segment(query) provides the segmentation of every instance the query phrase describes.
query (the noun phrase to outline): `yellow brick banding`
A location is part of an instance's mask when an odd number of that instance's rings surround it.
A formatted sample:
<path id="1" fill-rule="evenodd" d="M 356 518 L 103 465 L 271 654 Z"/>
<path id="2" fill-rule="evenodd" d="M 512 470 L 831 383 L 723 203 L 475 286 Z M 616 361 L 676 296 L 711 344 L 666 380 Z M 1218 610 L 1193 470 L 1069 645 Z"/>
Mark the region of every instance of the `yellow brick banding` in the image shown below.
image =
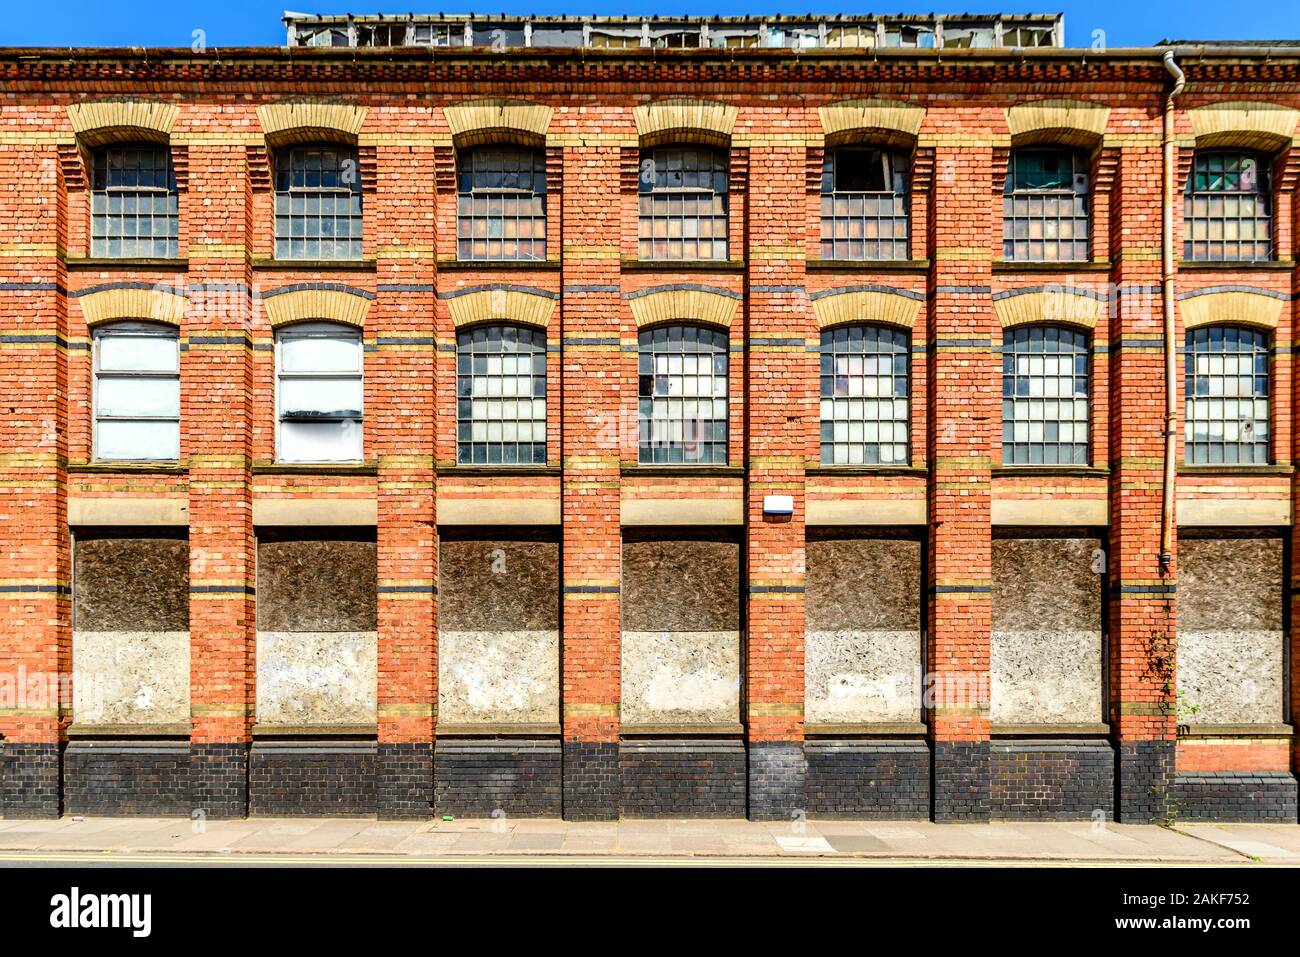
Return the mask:
<path id="1" fill-rule="evenodd" d="M 1099 144 L 1105 132 L 1110 113 L 1110 107 L 1086 101 L 1061 99 L 1045 99 L 1014 105 L 1006 110 L 1006 121 L 1014 144 L 1049 141 L 1083 147 L 1094 147 Z"/>
<path id="2" fill-rule="evenodd" d="M 357 105 L 315 100 L 302 100 L 268 104 L 257 107 L 256 113 L 267 141 L 272 146 L 335 140 L 356 144 L 368 108 Z"/>
<path id="3" fill-rule="evenodd" d="M 1093 329 L 1106 311 L 1108 305 L 1099 299 L 1064 289 L 1023 294 L 995 300 L 994 305 L 995 311 L 1003 328 L 1040 323 L 1067 324 Z"/>
<path id="4" fill-rule="evenodd" d="M 630 307 L 638 328 L 664 322 L 687 320 L 729 328 L 739 304 L 739 300 L 710 291 L 692 289 L 688 290 L 678 289 L 653 293 L 630 300 Z"/>
<path id="5" fill-rule="evenodd" d="M 1285 303 L 1279 299 L 1261 294 L 1241 291 L 1225 291 L 1196 296 L 1179 301 L 1176 307 L 1186 330 L 1216 323 L 1244 324 L 1275 330 Z"/>
<path id="6" fill-rule="evenodd" d="M 69 120 L 79 141 L 90 148 L 109 143 L 136 140 L 167 143 L 180 110 L 179 106 L 158 100 L 117 99 L 75 103 L 68 107 Z"/>
<path id="7" fill-rule="evenodd" d="M 372 300 L 341 290 L 310 289 L 280 294 L 261 300 L 272 327 L 278 327 L 291 323 L 313 320 L 336 322 L 362 328 Z"/>
<path id="8" fill-rule="evenodd" d="M 443 112 L 457 146 L 466 146 L 514 137 L 536 141 L 544 140 L 551 122 L 553 108 L 546 105 L 502 99 L 485 99 L 445 107 Z"/>

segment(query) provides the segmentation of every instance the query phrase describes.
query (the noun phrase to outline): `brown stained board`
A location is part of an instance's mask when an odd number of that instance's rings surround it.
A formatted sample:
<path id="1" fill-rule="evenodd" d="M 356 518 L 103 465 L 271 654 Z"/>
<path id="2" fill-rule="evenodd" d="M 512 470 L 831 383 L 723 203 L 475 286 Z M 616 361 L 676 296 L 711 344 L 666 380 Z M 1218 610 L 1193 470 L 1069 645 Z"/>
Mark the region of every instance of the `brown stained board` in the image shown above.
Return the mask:
<path id="1" fill-rule="evenodd" d="M 1213 631 L 1234 630 L 1276 631 L 1283 627 L 1283 543 L 1280 537 L 1265 537 L 1225 531 L 1218 533 L 1200 533 L 1194 536 L 1181 535 L 1178 547 L 1178 626 L 1180 631 L 1205 630 Z"/>
<path id="2" fill-rule="evenodd" d="M 559 544 L 554 535 L 520 533 L 518 537 L 475 538 L 461 535 L 443 535 L 439 545 L 439 628 L 443 631 L 549 631 L 559 629 Z"/>
<path id="3" fill-rule="evenodd" d="M 273 537 L 262 536 L 257 547 L 257 623 L 259 630 L 274 632 L 331 632 L 372 631 L 377 629 L 377 551 L 375 542 L 359 536 L 354 538 L 296 538 L 279 535 Z"/>
<path id="4" fill-rule="evenodd" d="M 870 630 L 906 631 L 920 629 L 922 544 L 917 538 L 867 536 L 850 533 L 809 533 L 806 554 L 807 631 Z"/>
<path id="5" fill-rule="evenodd" d="M 992 630 L 997 631 L 1096 631 L 1101 629 L 1102 609 L 1102 586 L 1100 568 L 1102 542 L 1099 538 L 995 537 L 992 544 Z"/>
<path id="6" fill-rule="evenodd" d="M 638 532 L 626 534 L 623 545 L 621 625 L 623 632 L 689 631 L 737 631 L 740 627 L 740 544 L 732 537 Z"/>
<path id="7" fill-rule="evenodd" d="M 188 628 L 189 557 L 188 540 L 175 537 L 124 537 L 77 533 L 74 560 L 75 628 L 81 631 L 184 631 Z"/>

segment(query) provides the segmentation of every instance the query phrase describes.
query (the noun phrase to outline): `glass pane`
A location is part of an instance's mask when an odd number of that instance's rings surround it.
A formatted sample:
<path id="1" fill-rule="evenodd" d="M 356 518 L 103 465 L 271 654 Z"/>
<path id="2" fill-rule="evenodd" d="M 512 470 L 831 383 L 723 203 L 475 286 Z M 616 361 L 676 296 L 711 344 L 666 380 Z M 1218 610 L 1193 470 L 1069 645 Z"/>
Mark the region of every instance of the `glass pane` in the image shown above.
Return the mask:
<path id="1" fill-rule="evenodd" d="M 97 413 L 101 416 L 126 417 L 179 417 L 179 382 L 178 378 L 148 377 L 103 377 L 98 380 L 96 397 Z"/>
<path id="2" fill-rule="evenodd" d="M 347 417 L 359 417 L 362 409 L 362 382 L 359 378 L 337 379 L 301 379 L 285 378 L 280 381 L 281 394 L 280 407 L 282 416 L 298 416 L 305 415 Z"/>
<path id="3" fill-rule="evenodd" d="M 141 459 L 150 460 L 176 460 L 179 456 L 179 422 L 100 421 L 97 426 L 96 458 L 110 460 Z"/>
<path id="4" fill-rule="evenodd" d="M 281 461 L 298 462 L 359 461 L 362 454 L 362 427 L 360 421 L 347 420 L 327 422 L 282 422 L 280 426 L 279 456 Z"/>
<path id="5" fill-rule="evenodd" d="M 286 336 L 280 340 L 280 353 L 281 369 L 286 372 L 358 372 L 361 368 L 361 345 L 359 337 L 339 335 L 333 336 Z"/>
<path id="6" fill-rule="evenodd" d="M 104 334 L 97 339 L 99 354 L 99 369 L 107 371 L 158 371 L 169 372 L 178 370 L 178 338 L 173 335 L 142 335 Z"/>

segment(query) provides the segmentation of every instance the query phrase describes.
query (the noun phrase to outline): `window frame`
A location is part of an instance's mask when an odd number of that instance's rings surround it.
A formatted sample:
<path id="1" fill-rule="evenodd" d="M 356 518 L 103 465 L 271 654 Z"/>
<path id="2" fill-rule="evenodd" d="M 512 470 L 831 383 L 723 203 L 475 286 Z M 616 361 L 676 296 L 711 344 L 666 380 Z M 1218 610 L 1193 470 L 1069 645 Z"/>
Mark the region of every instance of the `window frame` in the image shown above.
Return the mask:
<path id="1" fill-rule="evenodd" d="M 730 462 L 731 369 L 729 329 L 689 320 L 658 323 L 638 329 L 637 368 L 637 463 L 642 466 L 703 468 L 725 466 Z M 696 350 L 689 354 L 721 356 L 723 361 L 723 388 L 721 394 L 705 396 L 683 394 L 678 396 L 642 395 L 642 381 L 647 374 L 641 372 L 642 358 L 649 354 L 652 368 L 655 364 L 654 334 L 663 330 L 672 342 L 671 331 L 675 329 L 683 331 L 678 342 L 686 342 L 685 329 L 696 330 L 696 343 L 700 331 L 706 332 L 721 347 L 712 351 Z M 671 454 L 663 461 L 656 461 L 652 451 L 659 446 L 671 450 L 674 446 L 669 442 L 655 444 L 651 438 L 642 439 L 642 427 L 656 421 L 653 412 L 655 403 L 674 400 L 699 402 L 707 399 L 711 402 L 721 401 L 723 405 L 721 418 L 666 420 L 685 424 L 689 421 L 705 422 L 709 424 L 722 423 L 722 435 L 720 439 L 705 438 L 697 441 L 711 449 L 721 449 L 721 458 L 687 460 L 685 455 L 686 439 L 681 442 L 682 457 L 674 461 Z M 642 403 L 647 400 L 651 403 L 649 416 L 642 412 Z M 666 355 L 688 355 L 684 349 L 674 353 L 663 350 Z M 708 376 L 715 380 L 717 372 L 712 370 Z M 652 371 L 648 374 L 652 377 L 658 374 Z M 649 343 L 642 341 L 648 335 Z"/>
<path id="2" fill-rule="evenodd" d="M 837 324 L 821 330 L 819 348 L 819 465 L 828 468 L 896 468 L 909 466 L 912 460 L 911 438 L 912 394 L 911 330 L 880 322 L 863 321 Z M 822 383 L 828 376 L 824 369 L 826 355 L 832 356 L 832 366 L 837 356 L 881 359 L 888 354 L 892 359 L 889 379 L 903 382 L 903 395 L 870 395 L 865 392 L 858 396 L 848 394 L 827 396 L 822 394 Z M 901 418 L 826 418 L 824 414 L 825 403 L 850 402 L 856 399 L 864 402 L 903 402 L 905 412 Z M 892 425 L 903 424 L 903 440 L 867 442 L 865 435 L 866 425 L 873 424 L 878 428 L 885 423 Z M 838 422 L 846 422 L 851 427 L 856 424 L 863 426 L 864 437 L 861 441 L 826 439 L 823 434 L 827 425 L 833 426 Z M 853 344 L 853 330 L 861 330 L 860 340 L 865 346 L 873 336 L 876 349 L 872 351 L 835 351 L 835 333 L 845 332 L 848 344 Z M 851 448 L 855 445 L 863 449 L 862 462 L 834 462 L 836 446 Z M 896 446 L 902 444 L 903 458 L 886 461 L 880 459 L 879 451 L 882 446 Z M 866 451 L 873 443 L 877 448 L 877 461 L 867 461 Z M 880 373 L 870 374 L 864 369 L 860 377 L 863 381 L 884 378 Z M 904 361 L 901 375 L 893 368 L 899 355 Z M 840 377 L 833 368 L 829 376 L 835 380 Z M 828 335 L 831 339 L 829 351 L 827 340 Z M 832 457 L 827 458 L 828 446 Z M 852 373 L 844 378 L 852 379 Z"/>
<path id="3" fill-rule="evenodd" d="M 1004 262 L 1025 263 L 1087 263 L 1093 250 L 1094 195 L 1091 159 L 1085 151 L 1067 146 L 1050 144 L 1032 144 L 1014 148 L 1008 153 L 1006 177 L 1002 198 L 1002 258 Z M 1071 185 L 1070 189 L 1038 187 L 1016 188 L 1017 161 L 1034 154 L 1069 158 Z M 1032 202 L 1036 198 L 1060 203 L 1071 197 L 1082 202 L 1082 212 L 1074 215 L 1018 215 L 1014 210 L 1017 200 Z M 1073 248 L 1082 243 L 1082 250 L 1070 258 L 1039 258 L 1017 255 L 1016 249 L 1033 243 L 1055 245 L 1059 254 L 1061 245 L 1070 244 Z M 1047 224 L 1054 223 L 1058 226 L 1058 235 L 1050 239 L 1045 235 L 1038 239 L 1016 237 L 1016 226 L 1018 222 Z M 1082 224 L 1084 236 L 1062 239 L 1059 234 L 1059 224 L 1069 221 L 1077 228 Z M 1075 188 L 1080 176 L 1085 177 L 1086 188 L 1082 190 Z"/>
<path id="4" fill-rule="evenodd" d="M 730 149 L 697 142 L 679 141 L 641 149 L 638 162 L 637 191 L 637 244 L 639 261 L 672 263 L 681 262 L 726 262 L 730 255 L 731 206 L 730 201 Z M 718 177 L 722 188 L 680 187 L 657 187 L 657 179 L 661 155 L 669 153 L 711 155 L 713 162 L 709 175 Z M 643 200 L 648 197 L 668 198 L 670 203 L 675 196 L 684 204 L 687 198 L 720 200 L 721 214 L 659 215 L 643 212 Z M 720 247 L 720 254 L 707 257 L 692 255 L 655 257 L 646 254 L 657 243 L 692 243 L 697 253 L 701 242 L 711 242 L 715 250 Z M 677 237 L 655 237 L 654 224 L 661 221 L 668 223 L 693 221 L 696 225 L 696 235 L 688 238 L 684 234 Z M 698 235 L 700 223 L 706 221 L 716 224 L 720 220 L 722 224 L 722 238 L 712 237 L 705 240 Z M 671 169 L 669 163 L 663 169 Z"/>
<path id="5" fill-rule="evenodd" d="M 1183 464 L 1193 466 L 1243 468 L 1264 467 L 1273 464 L 1274 370 L 1274 352 L 1275 332 L 1243 323 L 1213 322 L 1186 330 L 1184 340 L 1184 397 Z M 1238 449 L 1237 461 L 1196 461 L 1193 456 L 1194 448 L 1216 444 L 1210 439 L 1195 441 L 1191 435 L 1194 421 L 1207 421 L 1225 424 L 1230 420 L 1225 417 L 1218 419 L 1200 419 L 1192 414 L 1191 403 L 1198 399 L 1203 401 L 1220 400 L 1264 402 L 1266 407 L 1264 439 L 1246 445 L 1239 440 L 1231 444 Z M 1253 380 L 1252 394 L 1248 396 L 1230 395 L 1225 392 L 1216 396 L 1208 391 L 1203 395 L 1193 395 L 1196 379 L 1201 378 L 1193 369 L 1197 354 L 1209 356 L 1254 355 L 1256 367 L 1262 356 L 1265 373 L 1261 376 L 1257 369 L 1253 369 L 1249 377 Z M 1229 352 L 1225 349 L 1198 353 L 1193 348 L 1198 333 L 1204 333 L 1207 340 L 1216 329 L 1222 334 L 1230 331 L 1236 335 L 1247 333 L 1258 340 L 1260 346 L 1257 350 Z M 1263 461 L 1241 461 L 1240 451 L 1243 447 L 1263 450 Z M 1262 395 L 1254 391 L 1262 377 L 1266 389 Z M 1223 439 L 1218 443 L 1226 449 L 1230 443 Z M 1233 378 L 1248 378 L 1238 373 Z M 1259 417 L 1252 417 L 1251 422 L 1259 422 Z M 1209 372 L 1204 378 L 1212 378 L 1214 374 Z M 1239 425 L 1244 419 L 1236 419 Z"/>
<path id="6" fill-rule="evenodd" d="M 282 326 L 274 330 L 274 373 L 275 461 L 281 464 L 328 465 L 364 463 L 365 451 L 365 346 L 363 330 L 347 324 L 325 320 L 311 320 Z M 335 380 L 356 380 L 361 398 L 360 415 L 356 420 L 349 416 L 293 417 L 289 421 L 355 422 L 360 433 L 356 458 L 314 459 L 286 458 L 283 451 L 282 427 L 286 420 L 283 409 L 284 391 L 282 384 L 286 378 L 292 381 Z M 286 339 L 311 337 L 314 333 L 321 338 L 327 338 L 332 333 L 335 337 L 352 339 L 356 342 L 357 368 L 355 372 L 318 370 L 286 373 L 283 369 L 283 344 Z"/>
<path id="7" fill-rule="evenodd" d="M 456 151 L 456 253 L 458 262 L 508 263 L 517 262 L 545 262 L 547 257 L 548 201 L 548 190 L 545 149 L 518 143 L 484 144 Z M 518 223 L 527 221 L 540 226 L 541 235 L 528 241 L 535 245 L 540 243 L 540 255 L 528 256 L 516 255 L 495 257 L 466 255 L 463 245 L 475 243 L 475 237 L 461 238 L 462 224 L 478 222 L 501 222 L 503 235 L 496 239 L 504 247 L 511 242 L 518 248 L 522 241 L 518 236 L 508 240 L 504 235 L 504 225 L 511 222 Z M 481 190 L 471 185 L 476 170 L 469 168 L 478 157 L 489 152 L 511 152 L 530 157 L 534 186 L 532 190 L 499 188 Z M 495 217 L 488 215 L 480 217 L 463 212 L 465 201 L 480 195 L 492 199 L 531 199 L 540 205 L 540 215 L 525 217 L 517 214 L 511 219 L 503 213 Z M 462 179 L 468 176 L 471 180 L 470 191 L 462 191 Z M 482 241 L 486 243 L 494 240 L 490 235 Z M 535 189 L 540 182 L 541 190 Z"/>
<path id="8" fill-rule="evenodd" d="M 92 388 L 91 392 L 92 460 L 98 462 L 152 462 L 179 463 L 181 446 L 180 345 L 179 329 L 171 325 L 143 320 L 122 320 L 96 326 L 92 331 Z M 100 386 L 102 378 L 127 379 L 173 380 L 177 383 L 176 415 L 172 416 L 105 416 L 100 413 Z M 102 421 L 115 422 L 174 422 L 176 429 L 176 456 L 150 456 L 115 458 L 101 455 L 101 425 Z M 166 339 L 174 343 L 176 358 L 175 371 L 147 370 L 105 370 L 101 368 L 101 343 L 104 338 L 115 336 L 126 338 L 151 338 Z"/>
<path id="9" fill-rule="evenodd" d="M 272 207 L 274 260 L 282 262 L 356 262 L 364 257 L 364 206 L 359 150 L 350 144 L 327 142 L 291 144 L 275 150 L 272 165 Z M 357 223 L 357 234 L 340 241 L 338 234 L 328 237 L 319 234 L 294 237 L 291 224 L 298 215 L 291 210 L 281 214 L 280 207 L 282 198 L 289 204 L 295 197 L 334 197 L 336 202 L 345 199 L 349 205 L 348 211 L 341 215 L 336 212 L 327 219 L 337 227 L 338 222 Z M 350 160 L 356 167 L 356 184 L 350 188 L 345 184 L 332 187 L 290 186 L 283 190 L 279 187 L 286 164 L 291 185 L 294 174 L 294 156 L 314 152 L 334 152 L 340 166 Z M 355 245 L 355 251 L 349 251 L 347 255 L 322 255 L 321 244 L 327 240 L 336 246 L 343 241 Z M 295 241 L 314 245 L 315 254 L 291 255 L 291 248 Z M 319 214 L 313 216 L 303 213 L 300 218 L 320 224 L 327 218 Z M 289 251 L 281 252 L 281 243 L 289 244 Z M 281 224 L 287 224 L 287 233 L 282 235 Z"/>
<path id="10" fill-rule="evenodd" d="M 907 151 L 874 144 L 846 144 L 825 150 L 819 199 L 819 252 L 822 260 L 865 262 L 882 261 L 906 261 L 910 259 L 911 227 L 911 187 L 912 157 Z M 840 190 L 838 186 L 842 155 L 850 153 L 874 153 L 882 164 L 883 179 L 890 188 L 885 190 Z M 866 238 L 866 224 L 875 223 L 878 230 L 884 222 L 902 226 L 903 236 Z M 828 212 L 828 203 L 833 206 L 836 200 L 862 201 L 864 211 L 857 215 L 839 215 L 832 210 Z M 878 212 L 869 215 L 866 210 L 873 200 L 882 203 L 889 199 L 896 206 L 901 203 L 902 212 L 885 215 Z M 835 238 L 835 223 L 860 224 L 863 236 Z M 863 246 L 863 256 L 846 255 L 837 249 L 855 242 Z M 874 245 L 878 254 L 887 243 L 892 247 L 892 255 L 867 256 L 868 248 Z M 901 177 L 902 191 L 895 188 Z"/>
<path id="11" fill-rule="evenodd" d="M 1250 264 L 1276 262 L 1276 199 L 1271 157 L 1263 151 L 1237 148 L 1208 148 L 1194 150 L 1184 189 L 1183 220 L 1183 260 L 1190 263 L 1213 262 Z M 1204 222 L 1209 230 L 1216 222 L 1222 224 L 1233 222 L 1239 225 L 1247 221 L 1266 224 L 1267 254 L 1262 258 L 1192 256 L 1194 243 L 1209 246 L 1215 243 L 1225 246 L 1230 242 L 1239 248 L 1244 241 L 1240 238 L 1229 240 L 1225 238 L 1197 240 L 1191 237 L 1193 224 Z M 1256 176 L 1261 188 L 1250 192 L 1243 190 L 1194 190 L 1199 160 L 1232 156 L 1240 160 L 1251 159 L 1256 163 Z M 1249 216 L 1194 216 L 1190 210 L 1198 197 L 1206 198 L 1207 202 L 1215 198 L 1236 198 L 1238 202 L 1250 196 L 1265 207 L 1264 215 Z M 1262 240 L 1255 239 L 1248 242 L 1257 246 Z M 1204 175 L 1212 175 L 1213 170 L 1206 170 Z"/>
<path id="12" fill-rule="evenodd" d="M 99 259 L 179 259 L 179 191 L 171 147 L 169 143 L 134 142 L 108 143 L 93 150 L 90 157 L 90 226 L 89 237 L 91 257 Z M 168 201 L 169 210 L 162 215 L 148 214 L 150 224 L 164 223 L 166 228 L 162 235 L 152 232 L 147 239 L 137 234 L 129 237 L 124 234 L 112 235 L 106 227 L 101 235 L 97 228 L 100 221 L 106 224 L 112 218 L 126 219 L 124 213 L 97 212 L 98 199 L 103 196 L 105 206 L 112 195 L 133 197 L 138 201 L 142 196 L 163 197 Z M 110 167 L 109 158 L 111 153 L 129 151 L 138 153 L 146 151 L 161 155 L 164 161 L 162 172 L 168 185 L 161 187 L 98 185 L 102 169 L 106 184 Z M 139 247 L 142 242 L 156 243 L 160 241 L 166 244 L 166 250 L 161 256 L 153 249 L 143 254 Z M 131 250 L 121 249 L 115 253 L 108 251 L 107 244 L 114 241 L 123 246 L 128 242 L 133 244 Z M 130 217 L 138 224 L 144 215 L 137 210 Z"/>
<path id="13" fill-rule="evenodd" d="M 1001 464 L 1005 467 L 1028 468 L 1070 468 L 1089 467 L 1092 462 L 1095 363 L 1093 359 L 1094 331 L 1085 328 L 1061 323 L 1034 322 L 1010 327 L 1003 330 L 1002 357 L 1003 365 L 1001 391 L 1002 409 L 1002 443 Z M 1044 332 L 1044 348 L 1038 355 L 1061 357 L 1072 355 L 1076 362 L 1076 370 L 1070 373 L 1070 379 L 1078 380 L 1077 361 L 1082 356 L 1085 366 L 1083 394 L 1055 395 L 1029 393 L 1023 396 L 1007 392 L 1008 379 L 1024 378 L 1063 379 L 1064 375 L 1044 373 L 1040 376 L 1030 373 L 1021 375 L 1014 369 L 1015 357 L 1021 355 L 1033 356 L 1036 350 L 1019 351 L 1014 348 L 1016 336 L 1022 333 L 1032 334 L 1036 329 Z M 1039 419 L 1008 417 L 1006 406 L 1008 402 L 1040 400 L 1077 402 L 1081 398 L 1085 405 L 1083 418 L 1044 418 Z M 1037 421 L 1046 427 L 1050 422 L 1058 427 L 1058 438 L 1050 443 L 1047 439 L 1018 441 L 1006 438 L 1006 429 L 1022 422 L 1032 425 Z M 1051 352 L 1047 350 L 1048 336 L 1052 331 L 1059 337 L 1062 332 L 1081 339 L 1083 348 L 1070 352 L 1061 349 Z M 1041 446 L 1044 451 L 1044 462 L 1014 461 L 1015 456 L 1008 454 L 1018 446 Z M 1059 440 L 1059 427 L 1064 424 L 1084 427 L 1084 438 L 1066 443 Z M 1060 448 L 1082 446 L 1082 461 L 1060 461 Z M 1047 462 L 1045 452 L 1049 445 L 1057 449 L 1056 462 Z M 1032 451 L 1027 451 L 1027 458 L 1032 460 Z M 1013 369 L 1008 370 L 1009 358 Z"/>
<path id="14" fill-rule="evenodd" d="M 547 464 L 549 452 L 548 432 L 550 407 L 548 402 L 549 382 L 549 353 L 545 328 L 510 321 L 494 320 L 456 329 L 456 387 L 455 397 L 456 405 L 455 424 L 456 462 L 458 466 L 466 466 L 491 468 L 542 467 Z M 503 460 L 499 462 L 476 462 L 471 454 L 469 460 L 462 460 L 462 445 L 473 447 L 476 444 L 512 444 L 518 447 L 525 444 L 517 439 L 512 443 L 507 443 L 503 440 L 498 443 L 476 443 L 472 438 L 463 442 L 460 436 L 462 425 L 472 425 L 476 421 L 472 415 L 474 402 L 496 398 L 519 401 L 519 396 L 476 396 L 472 394 L 462 397 L 461 392 L 461 382 L 465 375 L 460 369 L 463 345 L 462 337 L 471 337 L 478 331 L 486 332 L 491 329 L 526 331 L 534 341 L 530 345 L 539 347 L 525 354 L 533 357 L 533 370 L 529 374 L 530 382 L 535 385 L 538 376 L 536 370 L 536 356 L 541 355 L 542 413 L 540 418 L 486 419 L 480 421 L 520 424 L 526 421 L 535 427 L 540 422 L 542 431 L 541 448 L 542 457 L 540 462 L 535 460 L 508 462 Z M 461 401 L 470 403 L 471 416 L 467 419 L 461 417 Z M 472 364 L 475 354 L 471 349 L 465 353 Z M 540 397 L 531 394 L 527 399 L 533 403 Z M 471 369 L 469 375 L 471 383 L 477 378 Z M 500 373 L 497 377 L 504 381 L 506 373 Z M 506 352 L 502 351 L 496 354 L 504 356 Z M 539 443 L 530 442 L 534 447 Z"/>

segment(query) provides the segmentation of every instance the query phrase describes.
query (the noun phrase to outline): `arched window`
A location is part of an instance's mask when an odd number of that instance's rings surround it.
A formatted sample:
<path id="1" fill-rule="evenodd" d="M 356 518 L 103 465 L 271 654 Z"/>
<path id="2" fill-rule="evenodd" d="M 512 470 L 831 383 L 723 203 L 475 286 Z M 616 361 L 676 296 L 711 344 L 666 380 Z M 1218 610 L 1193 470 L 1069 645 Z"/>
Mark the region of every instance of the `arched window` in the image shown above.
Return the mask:
<path id="1" fill-rule="evenodd" d="M 905 154 L 893 151 L 858 147 L 844 147 L 826 152 L 821 189 L 821 258 L 826 259 L 855 260 L 908 260 L 908 160 Z"/>
<path id="2" fill-rule="evenodd" d="M 909 460 L 909 377 L 908 334 L 904 330 L 874 325 L 851 325 L 825 330 L 821 332 L 820 359 L 820 433 L 821 463 L 828 465 L 906 464 Z"/>
<path id="3" fill-rule="evenodd" d="M 1087 157 L 1080 153 L 1063 149 L 1034 148 L 1015 150 L 1010 157 L 1004 195 L 1004 259 L 1015 261 L 1086 261 L 1089 254 L 1089 167 Z"/>
<path id="4" fill-rule="evenodd" d="M 544 330 L 500 324 L 479 326 L 457 332 L 457 461 L 461 464 L 546 464 L 546 338 Z"/>
<path id="5" fill-rule="evenodd" d="M 508 146 L 491 146 L 464 150 L 458 158 L 458 259 L 465 260 L 543 261 L 546 257 L 546 179 L 544 154 L 539 150 Z"/>
<path id="6" fill-rule="evenodd" d="M 1046 325 L 1027 325 L 1004 330 L 1003 345 L 1003 463 L 1009 465 L 1086 465 L 1089 461 L 1089 366 L 1087 333 L 1069 328 Z"/>
<path id="7" fill-rule="evenodd" d="M 120 322 L 94 329 L 94 457 L 100 460 L 132 460 L 173 461 L 179 459 L 180 409 L 178 331 L 173 327 L 141 322 Z"/>
<path id="8" fill-rule="evenodd" d="M 1259 154 L 1236 151 L 1201 151 L 1196 153 L 1186 189 L 1184 257 L 1189 260 L 1208 261 L 1266 261 L 1272 258 L 1271 188 L 1267 160 Z"/>
<path id="9" fill-rule="evenodd" d="M 1269 460 L 1269 358 L 1267 337 L 1263 332 L 1235 326 L 1208 326 L 1190 330 L 1186 337 L 1185 366 L 1185 459 L 1190 464 L 1266 464 Z"/>
<path id="10" fill-rule="evenodd" d="M 726 260 L 728 253 L 727 154 L 723 151 L 701 146 L 674 146 L 643 150 L 639 178 L 639 257 L 644 260 Z"/>
<path id="11" fill-rule="evenodd" d="M 360 330 L 332 323 L 301 323 L 281 329 L 276 335 L 278 446 L 278 460 L 285 462 L 320 462 L 359 461 L 362 457 L 363 380 L 363 350 Z"/>
<path id="12" fill-rule="evenodd" d="M 639 462 L 651 464 L 724 464 L 727 460 L 728 338 L 724 330 L 692 325 L 668 325 L 642 330 L 639 334 L 638 380 Z"/>
<path id="13" fill-rule="evenodd" d="M 112 146 L 97 150 L 93 155 L 91 254 L 96 257 L 123 258 L 174 258 L 178 256 L 178 193 L 169 149 L 166 145 L 144 144 L 124 146 Z"/>
<path id="14" fill-rule="evenodd" d="M 362 252 L 362 198 L 357 150 L 343 146 L 322 145 L 290 148 L 276 155 L 275 200 L 276 259 L 338 260 L 359 259 Z"/>

